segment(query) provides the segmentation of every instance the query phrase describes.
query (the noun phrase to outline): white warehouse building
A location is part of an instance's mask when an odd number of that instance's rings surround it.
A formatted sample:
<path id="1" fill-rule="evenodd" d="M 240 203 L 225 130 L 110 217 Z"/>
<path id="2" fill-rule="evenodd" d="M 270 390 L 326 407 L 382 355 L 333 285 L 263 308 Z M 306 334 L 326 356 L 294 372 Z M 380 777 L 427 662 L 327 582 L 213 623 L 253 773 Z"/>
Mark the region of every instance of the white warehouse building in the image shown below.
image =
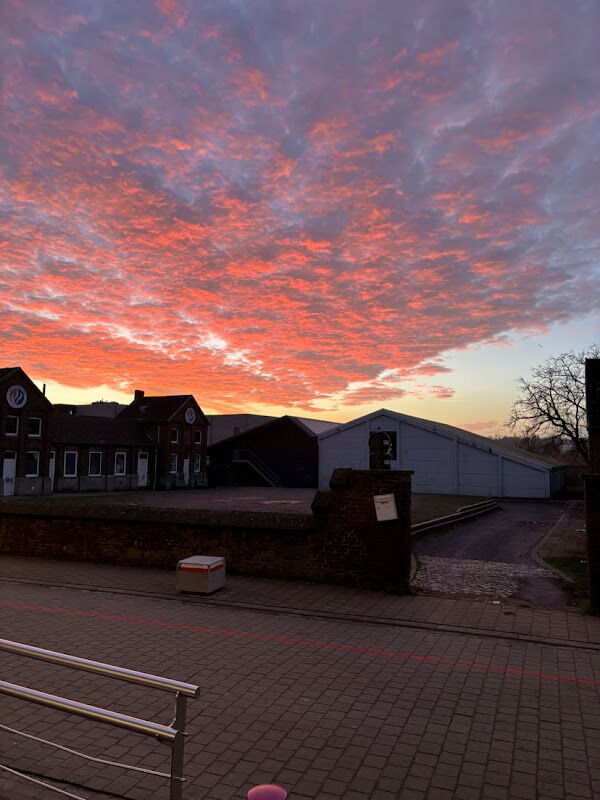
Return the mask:
<path id="1" fill-rule="evenodd" d="M 449 425 L 382 409 L 326 431 L 319 436 L 319 488 L 327 490 L 332 472 L 336 468 L 366 469 L 379 467 L 414 471 L 411 483 L 415 493 L 438 493 L 501 497 L 550 498 L 562 490 L 564 483 L 564 472 L 552 458 L 535 455 Z M 383 446 L 383 462 L 373 459 L 380 458 Z"/>

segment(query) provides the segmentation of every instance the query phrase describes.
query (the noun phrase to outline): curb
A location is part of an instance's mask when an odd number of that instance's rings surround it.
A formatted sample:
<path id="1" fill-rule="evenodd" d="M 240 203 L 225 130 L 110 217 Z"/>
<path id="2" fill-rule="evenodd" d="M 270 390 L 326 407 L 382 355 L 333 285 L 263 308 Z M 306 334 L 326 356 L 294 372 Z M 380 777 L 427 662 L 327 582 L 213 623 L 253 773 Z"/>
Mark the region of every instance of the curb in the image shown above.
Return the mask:
<path id="1" fill-rule="evenodd" d="M 445 527 L 460 522 L 468 520 L 489 512 L 500 509 L 498 502 L 494 499 L 489 499 L 474 504 L 462 507 L 452 514 L 447 515 L 413 525 L 410 532 L 413 536 L 433 529 Z"/>
<path id="2" fill-rule="evenodd" d="M 419 564 L 414 554 L 415 553 L 411 553 L 411 567 L 410 572 L 409 585 L 412 583 L 419 569 Z"/>

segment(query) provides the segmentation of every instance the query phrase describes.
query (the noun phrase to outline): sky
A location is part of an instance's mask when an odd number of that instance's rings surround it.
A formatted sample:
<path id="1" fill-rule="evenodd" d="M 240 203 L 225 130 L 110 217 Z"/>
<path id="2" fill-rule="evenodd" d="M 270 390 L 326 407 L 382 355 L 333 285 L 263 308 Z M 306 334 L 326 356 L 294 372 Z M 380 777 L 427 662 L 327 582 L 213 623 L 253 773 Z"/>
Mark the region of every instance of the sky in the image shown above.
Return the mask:
<path id="1" fill-rule="evenodd" d="M 516 380 L 547 357 L 600 341 L 600 5 L 594 0 L 476 0 L 300 0 L 111 2 L 107 0 L 3 0 L 0 20 L 0 365 L 21 365 L 54 402 L 130 401 L 135 387 L 149 394 L 193 393 L 206 413 L 287 413 L 344 421 L 382 407 L 463 426 L 481 433 L 499 433 L 516 393 Z"/>

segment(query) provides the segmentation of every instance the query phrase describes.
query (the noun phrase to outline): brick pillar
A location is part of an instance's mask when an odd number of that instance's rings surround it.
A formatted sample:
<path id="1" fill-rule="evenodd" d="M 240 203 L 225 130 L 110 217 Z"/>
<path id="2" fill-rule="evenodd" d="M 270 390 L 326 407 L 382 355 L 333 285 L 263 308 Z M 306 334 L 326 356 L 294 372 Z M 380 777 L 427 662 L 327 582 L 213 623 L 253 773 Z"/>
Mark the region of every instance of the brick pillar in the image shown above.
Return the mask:
<path id="1" fill-rule="evenodd" d="M 313 511 L 320 524 L 319 544 L 320 552 L 316 559 L 322 559 L 323 565 L 322 578 L 328 581 L 405 591 L 409 586 L 411 559 L 411 471 L 336 469 L 330 479 L 330 492 L 318 492 L 313 502 Z M 394 495 L 398 519 L 381 522 L 377 520 L 374 499 L 376 495 Z"/>
<path id="2" fill-rule="evenodd" d="M 585 506 L 589 596 L 591 609 L 600 613 L 600 359 L 586 359 L 585 369 L 586 383 L 586 400 L 589 462 L 592 474 L 585 476 Z"/>

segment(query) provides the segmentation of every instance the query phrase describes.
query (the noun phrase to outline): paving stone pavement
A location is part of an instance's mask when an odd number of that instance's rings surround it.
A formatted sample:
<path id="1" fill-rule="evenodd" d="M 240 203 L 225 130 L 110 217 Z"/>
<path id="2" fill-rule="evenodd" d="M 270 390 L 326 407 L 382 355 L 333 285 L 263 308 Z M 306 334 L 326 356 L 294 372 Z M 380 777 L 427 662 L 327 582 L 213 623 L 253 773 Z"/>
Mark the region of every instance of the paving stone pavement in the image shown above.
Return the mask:
<path id="1" fill-rule="evenodd" d="M 552 577 L 552 572 L 543 568 L 522 564 L 515 564 L 468 559 L 438 558 L 430 556 L 419 556 L 420 567 L 413 581 L 414 586 L 426 592 L 442 593 L 446 595 L 471 595 L 480 597 L 509 598 L 517 592 L 521 580 L 525 578 Z"/>
<path id="2" fill-rule="evenodd" d="M 200 684 L 202 696 L 189 704 L 185 800 L 244 798 L 251 785 L 272 780 L 288 788 L 291 800 L 451 800 L 504 800 L 589 799 L 600 796 L 600 650 L 588 644 L 598 640 L 598 619 L 571 629 L 568 624 L 551 628 L 546 610 L 527 609 L 529 631 L 576 632 L 569 645 L 512 639 L 499 627 L 506 615 L 491 603 L 420 597 L 405 598 L 278 582 L 233 581 L 239 604 L 183 602 L 163 594 L 98 591 L 42 583 L 43 565 L 28 564 L 31 583 L 16 582 L 17 560 L 9 560 L 13 580 L 0 580 L 1 636 Z M 0 730 L 0 763 L 65 782 L 57 784 L 86 798 L 128 797 L 137 800 L 168 797 L 166 785 L 156 777 L 125 774 Z M 172 696 L 1 652 L 0 673 L 9 680 L 163 722 L 172 720 Z M 150 740 L 3 697 L 1 723 L 99 755 L 165 769 L 169 750 Z M 106 583 L 120 583 L 126 573 L 131 588 L 152 578 L 138 570 L 115 571 L 84 565 L 47 563 L 46 572 L 93 586 L 103 574 Z M 332 609 L 339 600 L 345 612 L 373 602 L 378 613 L 408 614 L 413 625 L 378 624 L 348 612 L 347 618 L 285 613 L 284 599 L 300 604 L 302 594 L 311 611 Z M 481 623 L 480 631 L 419 628 L 419 619 Z M 272 611 L 249 607 L 253 593 L 279 601 Z M 17 798 L 14 782 L 2 775 L 0 796 Z M 20 794 L 40 800 L 52 795 L 29 785 Z"/>
<path id="3" fill-rule="evenodd" d="M 521 636 L 531 636 L 600 644 L 600 619 L 580 614 L 576 609 L 535 607 L 520 600 L 508 599 L 498 604 L 489 599 L 479 600 L 461 597 L 403 596 L 360 589 L 268 579 L 248 578 L 228 575 L 226 588 L 207 599 L 176 597 L 174 571 L 109 566 L 87 563 L 20 558 L 1 556 L 0 561 L 0 585 L 22 581 L 39 585 L 45 583 L 75 587 L 138 593 L 150 596 L 170 597 L 181 604 L 193 602 L 219 606 L 276 609 L 289 613 L 303 613 L 376 619 L 386 622 L 452 628 L 463 628 Z"/>

